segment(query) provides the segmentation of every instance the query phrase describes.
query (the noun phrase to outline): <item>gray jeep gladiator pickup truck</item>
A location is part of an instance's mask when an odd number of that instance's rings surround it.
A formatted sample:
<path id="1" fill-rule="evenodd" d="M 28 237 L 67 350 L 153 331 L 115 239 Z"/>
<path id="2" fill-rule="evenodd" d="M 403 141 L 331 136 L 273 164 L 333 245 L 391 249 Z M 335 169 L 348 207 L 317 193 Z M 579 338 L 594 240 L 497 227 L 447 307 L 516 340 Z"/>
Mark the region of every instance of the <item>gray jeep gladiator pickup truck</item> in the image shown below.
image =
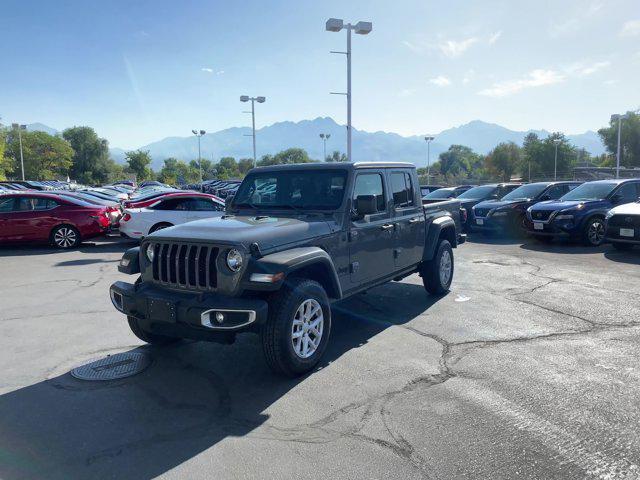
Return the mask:
<path id="1" fill-rule="evenodd" d="M 160 230 L 143 239 L 141 245 L 126 251 L 118 268 L 123 273 L 140 274 L 135 283 L 115 282 L 109 290 L 115 308 L 126 315 L 132 332 L 146 343 L 165 345 L 185 338 L 231 343 L 239 332 L 254 332 L 261 336 L 266 362 L 276 372 L 291 376 L 300 375 L 314 368 L 326 349 L 331 329 L 331 302 L 342 299 L 392 280 L 398 280 L 418 272 L 428 293 L 443 294 L 449 290 L 454 271 L 453 250 L 465 238 L 460 232 L 459 201 L 449 201 L 422 206 L 416 167 L 409 163 L 325 163 L 260 167 L 250 171 L 233 197 L 227 199 L 226 213 L 223 217 L 196 221 Z"/>

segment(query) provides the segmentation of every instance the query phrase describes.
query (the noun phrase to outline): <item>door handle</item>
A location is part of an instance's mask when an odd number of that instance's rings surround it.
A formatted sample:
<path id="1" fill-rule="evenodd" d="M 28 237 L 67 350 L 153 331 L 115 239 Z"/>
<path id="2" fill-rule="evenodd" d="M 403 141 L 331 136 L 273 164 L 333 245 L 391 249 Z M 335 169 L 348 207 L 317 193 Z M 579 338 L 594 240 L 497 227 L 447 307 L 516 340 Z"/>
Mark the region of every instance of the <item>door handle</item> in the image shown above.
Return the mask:
<path id="1" fill-rule="evenodd" d="M 383 230 L 389 230 L 394 228 L 394 225 L 392 224 L 385 224 L 380 227 Z"/>
<path id="2" fill-rule="evenodd" d="M 411 224 L 421 222 L 423 219 L 419 217 L 416 217 L 409 220 L 410 225 Z"/>

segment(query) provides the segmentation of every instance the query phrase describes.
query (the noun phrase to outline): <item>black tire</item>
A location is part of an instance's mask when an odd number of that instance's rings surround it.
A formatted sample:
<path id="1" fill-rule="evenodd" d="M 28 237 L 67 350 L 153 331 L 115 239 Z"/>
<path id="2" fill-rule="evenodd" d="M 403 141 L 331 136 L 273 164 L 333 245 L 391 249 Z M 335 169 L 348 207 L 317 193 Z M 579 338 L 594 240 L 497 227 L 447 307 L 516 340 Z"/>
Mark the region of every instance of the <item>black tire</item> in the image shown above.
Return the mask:
<path id="1" fill-rule="evenodd" d="M 166 223 L 159 223 L 151 227 L 150 231 L 149 229 L 149 234 L 153 233 L 159 230 L 173 226 L 172 224 L 168 223 L 164 222 Z"/>
<path id="2" fill-rule="evenodd" d="M 50 237 L 50 241 L 53 246 L 59 249 L 69 249 L 77 247 L 81 244 L 81 236 L 79 231 L 73 226 L 64 224 L 56 226 L 51 232 Z"/>
<path id="3" fill-rule="evenodd" d="M 325 290 L 318 282 L 307 279 L 294 277 L 287 280 L 281 290 L 273 295 L 269 301 L 269 313 L 267 321 L 262 330 L 261 337 L 265 359 L 270 369 L 276 373 L 291 377 L 295 377 L 311 371 L 319 362 L 325 350 L 329 340 L 331 328 L 331 311 L 329 301 Z M 319 319 L 319 312 L 305 320 L 295 320 L 298 324 L 294 327 L 294 321 L 297 317 L 299 309 L 304 305 L 312 307 L 314 302 L 320 307 L 322 315 L 322 327 L 317 347 L 309 354 L 312 347 L 308 347 L 307 356 L 303 356 L 294 350 L 295 341 L 294 334 L 301 333 L 297 345 L 302 345 L 306 334 L 308 345 L 314 346 L 311 337 L 318 338 L 310 329 L 304 328 Z M 299 332 L 293 332 L 296 327 L 300 327 Z"/>
<path id="4" fill-rule="evenodd" d="M 452 247 L 449 240 L 441 239 L 436 249 L 435 255 L 433 259 L 424 263 L 421 269 L 421 274 L 424 287 L 428 293 L 436 295 L 441 295 L 448 292 L 453 278 L 454 270 L 454 260 Z M 449 274 L 444 274 L 446 270 Z M 450 265 L 447 268 L 446 264 Z"/>
<path id="5" fill-rule="evenodd" d="M 601 245 L 604 239 L 605 233 L 605 226 L 604 219 L 600 217 L 592 217 L 585 222 L 582 233 L 581 240 L 584 245 L 594 247 Z"/>
<path id="6" fill-rule="evenodd" d="M 142 328 L 136 318 L 131 316 L 127 316 L 127 318 L 130 328 L 135 335 L 141 340 L 147 343 L 158 346 L 164 346 L 179 342 L 180 338 L 171 337 L 160 335 L 155 334 L 147 331 Z"/>
<path id="7" fill-rule="evenodd" d="M 618 242 L 612 242 L 612 246 L 616 249 L 622 251 L 627 251 L 633 248 L 633 244 L 624 243 Z"/>

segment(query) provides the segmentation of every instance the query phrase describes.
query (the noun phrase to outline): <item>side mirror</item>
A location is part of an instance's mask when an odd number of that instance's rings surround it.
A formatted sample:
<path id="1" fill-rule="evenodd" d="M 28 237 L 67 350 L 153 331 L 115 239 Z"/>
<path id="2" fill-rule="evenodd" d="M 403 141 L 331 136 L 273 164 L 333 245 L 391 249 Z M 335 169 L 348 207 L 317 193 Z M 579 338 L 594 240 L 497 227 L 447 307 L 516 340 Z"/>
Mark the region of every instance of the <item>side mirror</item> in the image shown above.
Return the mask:
<path id="1" fill-rule="evenodd" d="M 361 218 L 367 215 L 374 214 L 378 212 L 377 205 L 377 199 L 375 195 L 359 195 L 355 200 L 355 213 L 357 218 Z"/>

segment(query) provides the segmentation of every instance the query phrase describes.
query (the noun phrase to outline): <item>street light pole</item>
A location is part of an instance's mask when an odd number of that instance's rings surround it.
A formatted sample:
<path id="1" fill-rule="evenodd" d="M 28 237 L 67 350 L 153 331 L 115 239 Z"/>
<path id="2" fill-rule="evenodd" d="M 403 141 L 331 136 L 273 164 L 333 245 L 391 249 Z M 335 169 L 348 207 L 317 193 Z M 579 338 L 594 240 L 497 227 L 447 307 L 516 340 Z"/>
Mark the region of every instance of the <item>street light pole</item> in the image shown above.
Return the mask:
<path id="1" fill-rule="evenodd" d="M 619 177 L 620 168 L 621 148 L 621 125 L 622 115 L 617 115 L 618 123 L 617 145 L 616 162 L 616 179 L 620 178 Z"/>
<path id="2" fill-rule="evenodd" d="M 554 140 L 555 148 L 554 167 L 554 181 L 557 180 L 557 159 L 558 145 L 560 142 L 559 138 Z"/>
<path id="3" fill-rule="evenodd" d="M 251 101 L 252 126 L 252 132 L 251 137 L 252 135 L 253 149 L 253 164 L 254 168 L 257 164 L 256 153 L 256 146 L 255 113 L 255 100 L 259 103 L 263 103 L 266 101 L 266 97 L 262 96 L 255 97 L 251 97 L 244 95 L 240 96 L 240 101 L 243 102 Z"/>
<path id="4" fill-rule="evenodd" d="M 327 157 L 326 152 L 326 142 L 330 137 L 332 135 L 328 134 L 322 133 L 319 135 L 322 140 L 323 140 L 323 150 L 324 154 L 323 161 L 327 162 L 326 161 Z"/>
<path id="5" fill-rule="evenodd" d="M 427 185 L 431 184 L 430 183 L 430 143 L 434 140 L 435 136 L 426 136 L 425 138 L 424 136 L 426 143 L 427 141 Z"/>
<path id="6" fill-rule="evenodd" d="M 347 93 L 330 92 L 333 94 L 339 94 L 346 95 L 347 99 L 347 158 L 350 163 L 352 160 L 352 121 L 351 123 L 352 111 L 351 74 L 351 34 L 353 29 L 356 34 L 366 35 L 372 31 L 372 23 L 360 21 L 354 25 L 350 23 L 344 24 L 343 19 L 330 18 L 326 23 L 325 27 L 327 31 L 336 32 L 347 29 L 347 52 L 339 52 L 333 51 L 329 53 L 345 54 L 347 59 Z"/>
<path id="7" fill-rule="evenodd" d="M 198 140 L 198 160 L 199 168 L 200 184 L 200 188 L 202 192 L 203 190 L 203 177 L 202 173 L 201 156 L 201 137 L 207 133 L 203 130 L 199 130 L 199 131 L 194 129 L 192 132 L 197 138 Z"/>
<path id="8" fill-rule="evenodd" d="M 21 131 L 26 129 L 27 126 L 14 123 L 12 127 L 18 131 L 19 143 L 20 154 L 21 166 L 22 181 L 25 181 L 25 171 L 24 166 L 23 149 L 21 135 Z"/>

